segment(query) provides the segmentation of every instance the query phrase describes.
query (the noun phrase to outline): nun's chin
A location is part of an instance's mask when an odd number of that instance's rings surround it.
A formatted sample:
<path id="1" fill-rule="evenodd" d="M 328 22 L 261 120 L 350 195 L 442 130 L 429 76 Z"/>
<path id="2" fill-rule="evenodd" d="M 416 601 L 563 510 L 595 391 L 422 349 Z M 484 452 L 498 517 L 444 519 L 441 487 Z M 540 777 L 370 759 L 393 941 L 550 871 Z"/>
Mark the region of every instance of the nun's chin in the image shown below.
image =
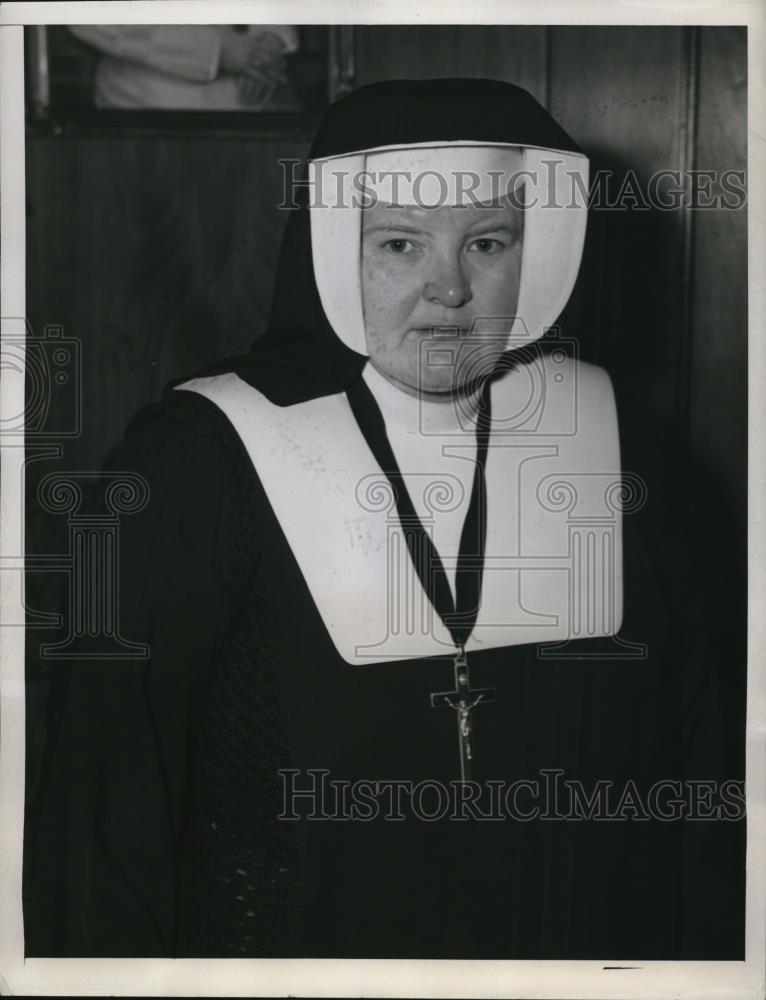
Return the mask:
<path id="1" fill-rule="evenodd" d="M 425 399 L 432 399 L 437 402 L 441 397 L 446 402 L 464 388 L 465 380 L 456 377 L 453 366 L 441 366 L 436 370 L 431 370 L 426 366 L 414 384 L 413 392 Z"/>
<path id="2" fill-rule="evenodd" d="M 420 370 L 406 365 L 394 366 L 381 363 L 381 359 L 370 354 L 370 364 L 389 382 L 407 395 L 437 402 L 442 401 L 448 402 L 460 387 L 454 384 L 454 374 L 451 367 L 442 366 L 436 371 L 425 368 Z"/>

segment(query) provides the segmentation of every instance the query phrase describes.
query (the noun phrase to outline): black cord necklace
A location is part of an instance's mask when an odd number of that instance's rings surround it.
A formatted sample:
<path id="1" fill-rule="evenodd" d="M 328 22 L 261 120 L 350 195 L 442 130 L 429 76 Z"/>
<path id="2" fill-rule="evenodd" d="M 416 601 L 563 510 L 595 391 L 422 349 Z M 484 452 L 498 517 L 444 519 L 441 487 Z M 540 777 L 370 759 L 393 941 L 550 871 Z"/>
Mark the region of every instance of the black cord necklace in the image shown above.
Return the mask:
<path id="1" fill-rule="evenodd" d="M 465 644 L 475 626 L 480 606 L 486 539 L 486 511 L 487 507 L 485 469 L 491 429 L 491 380 L 487 379 L 479 390 L 476 428 L 477 455 L 470 501 L 461 535 L 456 573 L 454 601 L 441 557 L 417 515 L 389 441 L 383 416 L 375 398 L 361 376 L 346 391 L 353 414 L 376 460 L 392 487 L 398 514 L 409 553 L 424 591 L 449 632 L 457 650 L 454 657 L 455 691 L 431 693 L 431 707 L 451 706 L 457 713 L 461 782 L 470 780 L 472 755 L 471 740 L 471 710 L 479 703 L 494 700 L 494 689 L 471 689 Z"/>

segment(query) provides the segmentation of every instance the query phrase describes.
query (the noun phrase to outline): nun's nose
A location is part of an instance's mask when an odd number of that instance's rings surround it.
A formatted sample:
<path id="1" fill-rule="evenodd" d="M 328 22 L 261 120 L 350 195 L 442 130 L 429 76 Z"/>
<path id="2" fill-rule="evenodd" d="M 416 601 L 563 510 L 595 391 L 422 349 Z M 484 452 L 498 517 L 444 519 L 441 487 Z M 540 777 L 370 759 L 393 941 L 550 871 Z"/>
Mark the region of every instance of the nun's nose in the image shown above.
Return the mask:
<path id="1" fill-rule="evenodd" d="M 427 301 L 440 304 L 449 308 L 458 308 L 471 301 L 472 293 L 469 280 L 459 256 L 446 256 L 434 262 L 432 270 L 424 287 L 424 296 Z"/>

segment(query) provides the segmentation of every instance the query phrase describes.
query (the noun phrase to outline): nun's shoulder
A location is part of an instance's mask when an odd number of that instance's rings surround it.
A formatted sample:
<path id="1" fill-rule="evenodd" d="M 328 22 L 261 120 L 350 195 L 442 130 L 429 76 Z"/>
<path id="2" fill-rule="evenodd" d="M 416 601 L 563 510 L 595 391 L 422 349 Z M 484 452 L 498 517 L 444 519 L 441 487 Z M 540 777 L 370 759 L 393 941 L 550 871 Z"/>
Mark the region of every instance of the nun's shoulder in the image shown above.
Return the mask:
<path id="1" fill-rule="evenodd" d="M 122 469 L 134 470 L 146 476 L 150 483 L 169 483 L 181 476 L 186 482 L 213 477 L 217 479 L 240 480 L 247 471 L 247 458 L 238 435 L 218 406 L 198 393 L 166 388 L 159 400 L 142 406 L 129 421 L 121 441 L 112 449 L 105 463 L 106 471 Z"/>
<path id="2" fill-rule="evenodd" d="M 260 551 L 254 475 L 246 451 L 225 416 L 213 403 L 198 394 L 166 390 L 159 401 L 143 406 L 130 421 L 124 435 L 105 461 L 104 485 L 125 474 L 128 480 L 142 479 L 146 502 L 121 523 L 124 571 L 135 582 L 127 588 L 139 594 L 144 581 L 157 578 L 156 599 L 143 604 L 161 607 L 163 588 L 172 594 L 187 593 L 188 581 L 205 577 L 205 592 L 214 592 L 214 607 L 222 586 L 238 603 L 247 589 Z"/>
<path id="3" fill-rule="evenodd" d="M 615 447 L 619 433 L 619 415 L 614 386 L 611 377 L 605 368 L 589 362 L 569 357 L 565 363 L 557 363 L 555 358 L 551 360 L 555 370 L 552 379 L 555 386 L 557 375 L 563 376 L 562 383 L 566 388 L 567 397 L 578 416 L 577 425 L 587 432 L 614 438 Z"/>
<path id="4" fill-rule="evenodd" d="M 524 371 L 532 389 L 536 389 L 544 395 L 553 394 L 560 397 L 564 395 L 573 399 L 579 396 L 591 400 L 611 400 L 614 395 L 612 381 L 606 369 L 595 364 L 574 357 L 561 348 L 555 347 L 549 350 L 533 351 L 530 358 L 525 358 L 520 368 Z"/>
<path id="5" fill-rule="evenodd" d="M 570 437 L 580 431 L 595 427 L 601 434 L 611 427 L 616 433 L 617 417 L 614 393 L 611 378 L 605 369 L 570 356 L 562 349 L 554 347 L 550 350 L 534 351 L 528 356 L 521 355 L 520 361 L 510 371 L 510 377 L 500 379 L 493 390 L 493 415 L 513 414 L 511 428 L 526 433 L 532 431 L 540 435 L 565 436 Z"/>
<path id="6" fill-rule="evenodd" d="M 562 350 L 555 349 L 542 355 L 544 362 L 547 384 L 551 387 L 561 385 L 573 393 L 582 394 L 584 399 L 610 401 L 614 398 L 612 379 L 606 369 L 598 365 L 568 355 Z"/>

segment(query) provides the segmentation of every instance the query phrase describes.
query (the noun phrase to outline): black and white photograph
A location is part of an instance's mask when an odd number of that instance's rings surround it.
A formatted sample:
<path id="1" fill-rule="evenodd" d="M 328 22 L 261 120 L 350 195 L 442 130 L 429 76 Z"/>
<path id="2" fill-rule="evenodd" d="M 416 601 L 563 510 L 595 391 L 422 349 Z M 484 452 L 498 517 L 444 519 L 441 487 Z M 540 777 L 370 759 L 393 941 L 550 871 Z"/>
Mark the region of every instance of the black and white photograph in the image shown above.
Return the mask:
<path id="1" fill-rule="evenodd" d="M 762 172 L 763 135 L 752 115 L 763 98 L 762 13 L 671 2 L 627 13 L 619 4 L 477 6 L 441 24 L 435 5 L 332 4 L 314 23 L 302 3 L 5 4 L 0 35 L 4 91 L 0 135 L 3 253 L 0 445 L 3 456 L 1 787 L 6 818 L 1 972 L 10 992 L 163 995 L 533 996 L 763 995 L 763 649 L 757 589 L 764 539 L 754 532 L 763 459 L 754 447 L 763 299 L 752 262 L 763 250 Z"/>

